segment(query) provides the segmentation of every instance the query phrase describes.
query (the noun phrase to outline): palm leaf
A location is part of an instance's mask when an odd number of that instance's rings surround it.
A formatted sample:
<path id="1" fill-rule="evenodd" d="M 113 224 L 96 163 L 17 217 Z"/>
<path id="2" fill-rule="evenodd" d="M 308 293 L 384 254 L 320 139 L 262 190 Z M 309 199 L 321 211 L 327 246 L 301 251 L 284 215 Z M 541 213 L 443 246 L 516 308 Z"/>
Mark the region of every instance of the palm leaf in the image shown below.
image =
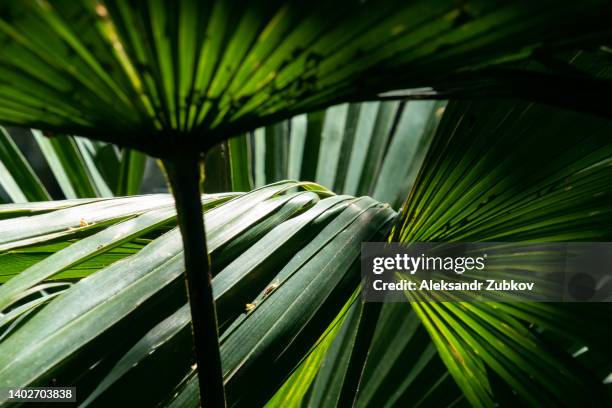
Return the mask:
<path id="1" fill-rule="evenodd" d="M 13 202 L 39 201 L 52 199 L 47 189 L 53 181 L 58 185 L 62 195 L 68 199 L 92 197 L 110 197 L 114 195 L 131 195 L 139 192 L 144 176 L 147 159 L 144 154 L 128 149 L 122 149 L 120 158 L 113 146 L 100 142 L 94 142 L 80 137 L 56 135 L 50 138 L 44 137 L 40 131 L 36 130 L 21 132 L 0 128 L 0 186 Z M 40 152 L 45 164 L 32 167 L 31 158 L 27 159 L 15 142 L 17 137 L 31 137 L 37 143 L 33 151 Z M 53 174 L 53 180 L 48 179 L 48 174 Z M 26 133 L 26 135 L 17 136 L 17 133 Z M 46 180 L 41 182 L 41 177 Z"/>
<path id="2" fill-rule="evenodd" d="M 306 358 L 302 361 L 298 367 L 284 383 L 282 386 L 266 404 L 266 407 L 298 406 L 304 403 L 305 397 L 312 382 L 318 374 L 321 365 L 325 359 L 327 359 L 328 351 L 339 334 L 343 327 L 348 315 L 351 311 L 356 303 L 359 292 L 356 291 L 330 325 L 313 348 L 309 352 Z"/>
<path id="3" fill-rule="evenodd" d="M 383 406 L 390 407 L 399 405 L 420 407 L 435 406 L 460 406 L 465 399 L 440 358 L 430 337 L 416 314 L 405 304 L 390 303 L 383 306 L 365 366 L 356 405 L 360 407 L 370 406 L 375 401 Z"/>
<path id="4" fill-rule="evenodd" d="M 497 100 L 495 104 L 475 102 L 450 102 L 415 186 L 402 212 L 402 222 L 392 237 L 402 242 L 437 241 L 592 241 L 609 240 L 612 235 L 609 206 L 612 147 L 607 136 L 611 125 L 609 121 L 567 111 L 559 111 L 539 105 Z M 501 390 L 509 386 L 526 403 L 551 405 L 579 403 L 585 392 L 595 401 L 609 398 L 601 386 L 604 376 L 600 371 L 585 367 L 570 355 L 584 345 L 607 356 L 606 348 L 602 349 L 596 336 L 606 337 L 605 328 L 593 334 L 599 312 L 582 316 L 571 304 L 563 305 L 528 303 L 413 303 L 414 309 L 431 335 L 444 362 L 471 404 L 484 407 L 513 395 Z M 529 325 L 536 325 L 565 339 L 549 341 Z"/>
<path id="5" fill-rule="evenodd" d="M 401 205 L 410 190 L 415 179 L 445 106 L 445 102 L 414 101 L 409 103 L 391 102 L 371 102 L 337 105 L 324 111 L 297 116 L 285 122 L 257 129 L 248 137 L 235 138 L 225 142 L 251 154 L 244 154 L 239 166 L 234 165 L 227 173 L 237 173 L 242 180 L 247 172 L 253 176 L 254 184 L 259 187 L 271 182 L 286 179 L 312 180 L 339 193 L 358 195 L 364 194 L 397 207 Z"/>
<path id="6" fill-rule="evenodd" d="M 147 398 L 152 405 L 172 398 L 173 390 L 185 376 L 193 376 L 189 311 L 180 278 L 184 268 L 179 231 L 171 228 L 175 223 L 170 196 L 106 199 L 68 207 L 60 201 L 52 211 L 28 217 L 9 218 L 3 221 L 5 258 L 16 257 L 15 251 L 63 241 L 70 242 L 65 248 L 37 262 L 0 286 L 0 296 L 5 317 L 23 305 L 29 305 L 30 314 L 16 326 L 5 330 L 0 346 L 1 364 L 0 383 L 9 386 L 45 384 L 53 379 L 76 384 L 83 399 L 100 404 L 113 399 L 128 386 L 137 389 L 154 385 L 141 374 L 149 365 L 171 360 Z M 354 292 L 358 282 L 359 242 L 381 236 L 393 219 L 395 213 L 371 199 L 332 195 L 317 185 L 282 182 L 244 194 L 204 196 L 203 203 L 208 221 L 208 243 L 216 270 L 213 287 L 218 307 L 221 332 L 221 350 L 228 401 L 238 405 L 267 400 L 306 356 Z M 123 259 L 70 279 L 75 285 L 63 287 L 52 296 L 43 297 L 34 304 L 28 303 L 27 291 L 88 260 L 96 260 L 123 243 L 134 243 L 144 239 L 146 243 Z M 91 225 L 74 227 L 79 214 L 86 214 Z M 16 228 L 16 224 L 37 226 L 37 229 Z M 255 308 L 245 314 L 246 303 L 256 304 Z M 270 292 L 267 288 L 271 283 L 276 288 Z"/>
<path id="7" fill-rule="evenodd" d="M 255 2 L 243 7 L 234 7 L 229 0 L 203 4 L 188 0 L 173 5 L 159 1 L 128 4 L 109 0 L 103 2 L 75 1 L 12 2 L 2 5 L 0 30 L 2 71 L 0 119 L 4 123 L 91 136 L 163 155 L 174 146 L 156 135 L 180 132 L 192 134 L 191 143 L 211 147 L 210 136 L 248 130 L 272 120 L 351 99 L 370 97 L 392 88 L 431 86 L 470 71 L 526 59 L 548 46 L 572 46 L 606 39 L 611 8 L 603 2 L 589 1 L 579 8 L 550 2 L 525 3 L 475 2 L 460 6 L 450 1 L 436 3 L 387 1 L 382 4 L 339 2 L 318 4 L 294 2 Z"/>
<path id="8" fill-rule="evenodd" d="M 0 128 L 0 183 L 12 202 L 41 201 L 51 199 L 45 188 L 13 140 L 4 128 Z"/>

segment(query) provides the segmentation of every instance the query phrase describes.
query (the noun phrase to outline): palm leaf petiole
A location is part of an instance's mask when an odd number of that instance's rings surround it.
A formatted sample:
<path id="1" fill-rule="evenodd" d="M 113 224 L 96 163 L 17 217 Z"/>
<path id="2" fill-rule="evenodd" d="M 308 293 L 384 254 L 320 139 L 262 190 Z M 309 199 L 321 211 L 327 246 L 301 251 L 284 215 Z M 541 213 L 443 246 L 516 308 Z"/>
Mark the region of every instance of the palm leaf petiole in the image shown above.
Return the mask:
<path id="1" fill-rule="evenodd" d="M 199 156 L 187 157 L 183 156 L 164 161 L 165 166 L 175 200 L 179 225 L 183 241 L 185 265 L 185 280 L 191 312 L 195 354 L 197 365 L 201 404 L 206 407 L 225 407 L 225 399 L 219 347 L 217 319 L 214 300 L 213 300 L 210 265 L 206 243 L 205 230 L 201 200 L 200 185 Z"/>

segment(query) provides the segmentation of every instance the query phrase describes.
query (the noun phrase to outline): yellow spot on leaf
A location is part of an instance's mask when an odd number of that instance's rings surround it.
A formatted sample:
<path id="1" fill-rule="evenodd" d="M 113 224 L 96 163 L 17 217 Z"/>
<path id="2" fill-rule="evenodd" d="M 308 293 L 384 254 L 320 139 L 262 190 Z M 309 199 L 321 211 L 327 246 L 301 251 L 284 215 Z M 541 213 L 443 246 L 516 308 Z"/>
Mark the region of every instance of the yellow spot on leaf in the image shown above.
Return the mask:
<path id="1" fill-rule="evenodd" d="M 95 8 L 96 12 L 100 17 L 105 18 L 108 16 L 108 12 L 106 8 L 103 4 L 98 3 Z"/>

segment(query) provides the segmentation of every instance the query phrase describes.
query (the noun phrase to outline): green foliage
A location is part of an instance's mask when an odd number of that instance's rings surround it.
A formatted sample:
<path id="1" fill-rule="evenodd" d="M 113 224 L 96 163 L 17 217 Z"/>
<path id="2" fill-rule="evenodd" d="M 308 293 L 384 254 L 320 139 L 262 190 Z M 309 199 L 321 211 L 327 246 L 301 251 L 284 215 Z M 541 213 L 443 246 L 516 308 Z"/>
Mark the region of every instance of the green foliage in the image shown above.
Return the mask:
<path id="1" fill-rule="evenodd" d="M 580 4 L 552 2 L 471 1 L 459 4 L 452 0 L 407 2 L 399 0 L 379 2 L 329 1 L 252 1 L 246 4 L 230 1 L 93 1 L 28 0 L 3 3 L 0 7 L 0 120 L 3 124 L 37 128 L 92 137 L 164 156 L 177 149 L 205 149 L 229 135 L 268 125 L 277 120 L 345 101 L 372 98 L 390 89 L 417 88 L 411 95 L 436 95 L 432 87 L 449 88 L 468 94 L 474 88 L 473 77 L 494 67 L 511 67 L 506 77 L 515 78 L 530 70 L 519 62 L 578 44 L 592 44 L 609 37 L 610 6 L 606 1 L 591 0 Z M 548 83 L 561 85 L 565 79 L 574 75 L 563 70 L 538 70 Z M 183 134 L 180 145 L 174 138 Z"/>
<path id="2" fill-rule="evenodd" d="M 270 183 L 285 177 L 312 180 L 349 195 L 370 195 L 397 208 L 411 190 L 392 238 L 399 241 L 473 240 L 549 241 L 610 239 L 610 143 L 605 134 L 608 121 L 521 102 L 453 102 L 437 128 L 441 105 L 433 102 L 357 102 L 378 98 L 515 96 L 609 116 L 609 50 L 611 6 L 605 1 L 568 2 L 454 1 L 207 1 L 24 0 L 0 3 L 0 123 L 38 129 L 36 139 L 67 201 L 3 205 L 0 209 L 0 385 L 75 384 L 90 405 L 106 406 L 118 398 L 146 396 L 145 405 L 189 406 L 199 404 L 189 325 L 190 319 L 181 278 L 184 268 L 172 199 L 165 195 L 113 199 L 109 196 L 138 193 L 144 165 L 143 154 L 99 142 L 109 142 L 173 161 L 196 160 L 207 151 L 204 186 L 208 192 L 257 190 L 244 194 L 209 195 L 203 198 L 221 332 L 221 354 L 228 401 L 233 405 L 300 403 L 335 404 L 356 396 L 355 405 L 452 405 L 579 404 L 585 394 L 603 406 L 608 396 L 601 381 L 610 371 L 605 306 L 583 308 L 540 304 L 439 304 L 387 305 L 371 314 L 355 298 L 360 241 L 383 239 L 395 213 L 374 199 L 336 196 L 316 184 Z M 13 202 L 48 200 L 50 195 L 5 131 L 0 134 L 0 181 Z M 62 135 L 78 134 L 98 142 Z"/>
<path id="3" fill-rule="evenodd" d="M 371 102 L 347 104 L 330 107 L 326 111 L 297 116 L 279 124 L 257 129 L 249 135 L 231 139 L 211 151 L 213 158 L 219 157 L 221 150 L 227 151 L 228 144 L 241 152 L 240 160 L 232 161 L 232 169 L 216 169 L 215 174 L 250 181 L 251 175 L 255 185 L 259 187 L 271 182 L 287 179 L 312 180 L 339 193 L 354 195 L 368 195 L 380 201 L 389 203 L 395 208 L 399 208 L 409 193 L 443 112 L 446 102 L 414 101 L 409 103 L 391 102 Z M 213 159 L 207 157 L 207 166 L 212 166 Z"/>
<path id="4" fill-rule="evenodd" d="M 15 136 L 0 127 L 0 185 L 13 202 L 41 201 L 52 199 L 41 178 L 45 176 L 44 172 L 51 174 L 65 198 L 71 199 L 80 198 L 107 197 L 138 194 L 143 180 L 147 156 L 142 153 L 127 149 L 122 149 L 119 155 L 115 146 L 78 137 L 57 135 L 47 138 L 38 129 L 26 132 L 33 138 L 46 164 L 45 168 L 34 171 L 29 162 L 15 143 Z"/>
<path id="5" fill-rule="evenodd" d="M 4 386 L 47 384 L 55 381 L 75 383 L 87 404 L 103 405 L 108 401 L 125 400 L 128 386 L 141 404 L 144 393 L 150 405 L 174 398 L 173 390 L 184 377 L 193 375 L 189 314 L 182 283 L 183 264 L 180 235 L 176 227 L 171 197 L 164 195 L 90 201 L 86 203 L 57 203 L 26 219 L 11 217 L 1 221 L 3 265 L 13 265 L 14 258 L 28 256 L 51 244 L 57 252 L 22 263 L 25 267 L 0 287 L 1 333 L 0 352 L 0 383 Z M 371 199 L 336 196 L 316 184 L 283 182 L 242 194 L 203 196 L 208 238 L 215 274 L 213 285 L 221 331 L 221 352 L 228 399 L 232 404 L 249 405 L 256 401 L 265 402 L 305 357 L 354 292 L 359 280 L 358 267 L 360 241 L 383 238 L 394 218 L 393 211 Z M 122 261 L 109 263 L 107 253 L 123 247 Z M 48 282 L 67 282 L 52 293 L 46 293 Z M 151 367 L 165 367 L 153 378 L 143 374 Z M 187 387 L 184 392 L 197 392 L 197 388 Z M 247 303 L 255 305 L 246 312 Z"/>
<path id="6" fill-rule="evenodd" d="M 49 200 L 50 196 L 13 140 L 4 128 L 0 128 L 0 182 L 3 188 L 11 200 L 15 202 L 38 201 Z"/>
<path id="7" fill-rule="evenodd" d="M 534 104 L 511 101 L 489 102 L 451 102 L 401 216 L 402 222 L 392 237 L 402 242 L 445 241 L 527 241 L 532 242 L 571 241 L 606 241 L 612 238 L 612 213 L 610 207 L 612 167 L 612 145 L 609 138 L 612 122 L 569 111 L 561 111 Z M 444 362 L 472 405 L 489 407 L 494 401 L 511 403 L 516 398 L 531 405 L 582 404 L 585 395 L 600 405 L 610 398 L 601 384 L 608 373 L 571 358 L 571 354 L 584 347 L 610 361 L 608 347 L 600 342 L 608 336 L 608 328 L 598 324 L 606 308 L 592 305 L 589 313 L 581 314 L 584 309 L 571 304 L 509 303 L 413 303 L 414 309 L 431 335 Z M 503 389 L 509 386 L 517 395 Z M 546 336 L 550 330 L 555 336 Z"/>

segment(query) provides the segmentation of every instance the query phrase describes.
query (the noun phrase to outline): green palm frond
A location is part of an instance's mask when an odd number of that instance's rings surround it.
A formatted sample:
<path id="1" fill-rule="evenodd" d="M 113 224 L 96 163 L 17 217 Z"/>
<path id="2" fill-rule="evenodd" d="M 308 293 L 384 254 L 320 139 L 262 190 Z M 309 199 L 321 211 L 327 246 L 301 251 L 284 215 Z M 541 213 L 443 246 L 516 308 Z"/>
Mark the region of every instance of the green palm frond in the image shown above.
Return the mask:
<path id="1" fill-rule="evenodd" d="M 407 3 L 402 1 L 368 2 L 305 2 L 257 1 L 244 4 L 229 1 L 201 2 L 186 0 L 175 3 L 159 1 L 25 1 L 3 3 L 0 9 L 0 78 L 0 121 L 7 124 L 68 132 L 113 142 L 162 155 L 178 148 L 172 135 L 190 134 L 180 142 L 204 149 L 230 133 L 249 130 L 278 119 L 344 101 L 369 98 L 391 89 L 433 86 L 471 72 L 510 63 L 521 72 L 520 62 L 547 50 L 589 44 L 597 45 L 609 38 L 610 5 L 603 1 L 588 1 L 579 8 L 555 2 L 506 2 L 474 1 L 459 5 L 452 1 Z"/>
<path id="2" fill-rule="evenodd" d="M 50 174 L 53 182 L 57 184 L 62 195 L 67 199 L 120 196 L 138 194 L 144 177 L 147 158 L 143 153 L 128 149 L 117 150 L 113 145 L 72 136 L 56 135 L 46 138 L 39 130 L 7 130 L 0 127 L 0 186 L 12 202 L 40 201 L 52 199 L 49 192 Z M 17 137 L 30 138 L 34 141 L 36 151 L 40 152 L 45 164 L 34 167 L 15 142 Z"/>
<path id="3" fill-rule="evenodd" d="M 426 407 L 431 406 L 459 406 L 466 401 L 439 356 L 424 326 L 408 304 L 388 303 L 383 306 L 377 319 L 374 330 L 370 333 L 366 359 L 360 358 L 361 366 L 355 367 L 353 354 L 358 353 L 359 341 L 363 344 L 365 332 L 358 333 L 358 327 L 363 325 L 363 315 L 359 313 L 359 306 L 354 304 L 352 314 L 333 341 L 331 348 L 325 357 L 314 381 L 306 393 L 295 396 L 294 405 L 325 407 L 346 406 L 346 392 L 350 397 L 349 402 L 358 407 L 365 407 L 374 405 L 391 407 L 396 406 Z M 346 380 L 357 375 L 358 385 Z"/>
<path id="4" fill-rule="evenodd" d="M 22 153 L 13 140 L 4 128 L 0 128 L 0 183 L 9 200 L 13 202 L 41 201 L 48 200 L 51 198 L 40 180 L 36 175 Z"/>
<path id="5" fill-rule="evenodd" d="M 206 156 L 206 174 L 212 174 L 210 183 L 205 179 L 204 189 L 211 192 L 248 189 L 252 185 L 259 187 L 271 182 L 287 179 L 310 180 L 327 187 L 338 193 L 354 195 L 368 195 L 380 201 L 389 203 L 395 208 L 399 208 L 409 193 L 446 105 L 445 101 L 412 101 L 408 103 L 394 102 L 371 102 L 337 105 L 324 111 L 301 115 L 224 142 L 212 149 Z M 225 180 L 225 184 L 219 185 L 220 180 Z"/>
<path id="6" fill-rule="evenodd" d="M 610 121 L 568 111 L 561 111 L 537 105 L 512 101 L 497 101 L 493 104 L 486 102 L 450 102 L 416 184 L 402 212 L 402 222 L 392 237 L 402 242 L 443 241 L 519 241 L 540 242 L 563 241 L 605 241 L 612 238 L 612 213 L 609 208 L 612 147 L 609 137 L 612 125 Z M 499 391 L 510 386 L 523 402 L 540 405 L 579 404 L 585 392 L 595 401 L 609 399 L 601 384 L 607 373 L 597 370 L 576 368 L 583 364 L 570 355 L 585 345 L 595 353 L 604 353 L 609 362 L 609 353 L 597 339 L 608 337 L 596 322 L 601 316 L 594 304 L 593 312 L 582 315 L 570 304 L 559 305 L 531 303 L 413 303 L 414 308 L 431 335 L 441 356 L 470 403 L 476 406 L 488 406 L 507 397 L 514 398 L 511 392 Z M 542 337 L 541 330 L 555 332 L 554 340 Z M 501 379 L 503 385 L 494 384 L 495 377 Z"/>
<path id="7" fill-rule="evenodd" d="M 83 402 L 101 404 L 123 394 L 125 385 L 144 390 L 151 405 L 170 399 L 184 377 L 194 377 L 190 316 L 180 278 L 184 270 L 181 245 L 172 198 L 165 195 L 96 200 L 84 203 L 59 203 L 27 218 L 16 216 L 0 221 L 3 232 L 0 277 L 9 278 L 0 288 L 0 332 L 4 339 L 0 343 L 0 383 L 4 386 L 36 385 L 52 378 L 77 384 Z M 213 282 L 221 333 L 221 354 L 229 404 L 247 404 L 266 401 L 310 350 L 350 298 L 358 283 L 359 242 L 384 236 L 394 218 L 394 212 L 372 199 L 336 196 L 314 183 L 280 182 L 248 193 L 202 196 L 208 228 L 208 243 L 216 273 Z M 154 380 L 144 374 L 150 365 L 164 364 L 165 369 Z M 52 282 L 65 284 L 52 292 L 32 298 L 32 292 L 40 293 Z M 22 270 L 7 270 L 18 264 Z M 10 324 L 25 314 L 16 326 Z"/>

